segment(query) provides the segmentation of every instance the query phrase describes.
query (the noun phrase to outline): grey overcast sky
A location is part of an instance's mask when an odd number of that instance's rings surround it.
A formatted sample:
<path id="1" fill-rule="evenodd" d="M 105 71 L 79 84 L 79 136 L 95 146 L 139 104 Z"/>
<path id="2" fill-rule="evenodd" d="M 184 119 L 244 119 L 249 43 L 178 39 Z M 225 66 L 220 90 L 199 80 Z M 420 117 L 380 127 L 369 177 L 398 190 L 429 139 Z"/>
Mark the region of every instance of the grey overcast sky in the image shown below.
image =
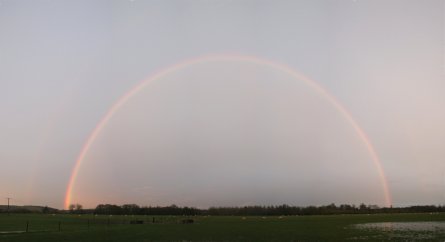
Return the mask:
<path id="1" fill-rule="evenodd" d="M 379 156 L 387 178 L 394 205 L 445 204 L 445 1 L 441 0 L 186 0 L 116 0 L 112 1 L 86 0 L 0 0 L 0 197 L 12 197 L 14 203 L 44 205 L 62 208 L 69 179 L 78 156 L 89 135 L 113 103 L 138 83 L 157 72 L 175 64 L 198 56 L 231 54 L 252 56 L 283 64 L 306 75 L 321 85 L 344 106 L 367 134 Z M 183 205 L 200 207 L 257 204 L 321 205 L 331 203 L 361 203 L 385 205 L 378 171 L 366 146 L 345 117 L 322 95 L 305 83 L 270 65 L 238 60 L 215 60 L 189 65 L 158 78 L 126 102 L 103 128 L 86 155 L 73 187 L 72 201 L 91 208 L 101 203 L 152 205 Z"/>

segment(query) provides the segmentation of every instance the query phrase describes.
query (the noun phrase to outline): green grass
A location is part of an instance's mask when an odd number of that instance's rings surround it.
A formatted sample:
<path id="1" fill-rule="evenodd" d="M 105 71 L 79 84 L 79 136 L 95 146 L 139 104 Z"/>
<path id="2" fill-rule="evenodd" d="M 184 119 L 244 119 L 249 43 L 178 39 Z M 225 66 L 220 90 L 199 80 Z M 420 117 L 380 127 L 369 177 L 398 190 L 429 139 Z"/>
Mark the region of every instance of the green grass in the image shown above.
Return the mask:
<path id="1" fill-rule="evenodd" d="M 0 214 L 0 231 L 24 231 L 28 222 L 28 233 L 6 234 L 0 234 L 0 241 L 338 241 L 364 239 L 369 240 L 407 240 L 407 237 L 402 237 L 398 234 L 390 231 L 364 230 L 355 229 L 353 225 L 358 223 L 379 222 L 433 221 L 445 221 L 445 214 L 394 214 L 360 215 L 303 216 L 275 217 L 244 217 L 234 216 L 226 217 L 212 216 L 208 217 L 202 216 L 194 217 L 195 224 L 184 224 L 176 223 L 184 217 L 162 216 L 156 217 L 157 221 L 163 219 L 163 223 L 151 224 L 152 216 L 126 216 L 58 215 L 12 215 Z M 416 237 L 430 240 L 445 241 L 445 232 L 438 232 L 427 237 Z M 139 225 L 129 225 L 129 220 L 140 219 L 150 223 Z M 59 231 L 59 221 L 61 225 L 61 231 Z"/>

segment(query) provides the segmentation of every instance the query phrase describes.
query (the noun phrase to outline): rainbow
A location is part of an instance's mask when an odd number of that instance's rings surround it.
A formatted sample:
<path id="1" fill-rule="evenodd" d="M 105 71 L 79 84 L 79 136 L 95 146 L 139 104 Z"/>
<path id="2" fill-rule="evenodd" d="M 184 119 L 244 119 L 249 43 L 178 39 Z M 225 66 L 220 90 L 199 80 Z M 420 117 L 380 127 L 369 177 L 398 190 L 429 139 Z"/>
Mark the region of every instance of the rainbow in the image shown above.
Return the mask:
<path id="1" fill-rule="evenodd" d="M 160 70 L 135 86 L 128 91 L 115 102 L 97 124 L 83 145 L 78 156 L 74 166 L 67 186 L 64 203 L 65 208 L 68 208 L 71 203 L 72 197 L 72 192 L 80 169 L 83 163 L 85 157 L 94 142 L 103 129 L 116 112 L 127 103 L 127 101 L 143 89 L 150 83 L 178 70 L 200 63 L 214 61 L 243 61 L 271 67 L 286 73 L 298 80 L 304 81 L 306 85 L 312 88 L 329 102 L 347 120 L 366 147 L 379 174 L 383 190 L 386 206 L 391 206 L 392 200 L 386 176 L 380 160 L 377 153 L 365 131 L 360 127 L 351 114 L 338 100 L 319 84 L 311 79 L 294 70 L 285 64 L 279 63 L 253 56 L 234 54 L 221 54 L 219 55 L 207 55 L 185 60 L 174 65 Z"/>

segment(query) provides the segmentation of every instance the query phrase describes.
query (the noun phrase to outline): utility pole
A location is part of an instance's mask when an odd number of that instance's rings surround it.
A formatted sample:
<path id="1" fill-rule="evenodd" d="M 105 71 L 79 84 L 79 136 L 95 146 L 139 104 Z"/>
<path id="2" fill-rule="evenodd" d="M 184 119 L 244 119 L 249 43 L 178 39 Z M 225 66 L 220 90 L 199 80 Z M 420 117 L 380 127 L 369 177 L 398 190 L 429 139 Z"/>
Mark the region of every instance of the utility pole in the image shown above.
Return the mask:
<path id="1" fill-rule="evenodd" d="M 7 212 L 9 216 L 10 213 L 10 200 L 13 198 L 6 197 L 7 201 Z"/>

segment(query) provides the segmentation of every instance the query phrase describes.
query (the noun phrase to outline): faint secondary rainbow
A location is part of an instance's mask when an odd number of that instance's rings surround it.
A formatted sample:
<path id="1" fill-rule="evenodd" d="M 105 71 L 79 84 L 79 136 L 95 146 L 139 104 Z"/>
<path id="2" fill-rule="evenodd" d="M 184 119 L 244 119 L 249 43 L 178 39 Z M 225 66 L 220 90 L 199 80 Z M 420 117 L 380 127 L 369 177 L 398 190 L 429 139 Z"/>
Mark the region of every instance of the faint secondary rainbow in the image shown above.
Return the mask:
<path id="1" fill-rule="evenodd" d="M 150 83 L 169 74 L 192 65 L 212 61 L 243 61 L 271 67 L 286 73 L 298 80 L 304 81 L 307 85 L 315 90 L 334 106 L 335 109 L 343 115 L 353 128 L 365 145 L 379 174 L 383 189 L 384 197 L 386 206 L 391 206 L 392 200 L 386 176 L 380 160 L 376 151 L 366 133 L 358 124 L 347 109 L 332 95 L 324 88 L 319 84 L 313 80 L 294 70 L 285 64 L 279 63 L 253 56 L 234 54 L 221 54 L 219 55 L 207 55 L 185 60 L 176 64 L 163 69 L 155 73 L 132 88 L 117 100 L 110 108 L 97 124 L 83 145 L 73 168 L 66 191 L 64 204 L 67 209 L 72 201 L 72 193 L 80 168 L 83 163 L 85 157 L 97 137 L 108 122 L 120 108 L 126 104 L 126 102 L 143 89 Z"/>

